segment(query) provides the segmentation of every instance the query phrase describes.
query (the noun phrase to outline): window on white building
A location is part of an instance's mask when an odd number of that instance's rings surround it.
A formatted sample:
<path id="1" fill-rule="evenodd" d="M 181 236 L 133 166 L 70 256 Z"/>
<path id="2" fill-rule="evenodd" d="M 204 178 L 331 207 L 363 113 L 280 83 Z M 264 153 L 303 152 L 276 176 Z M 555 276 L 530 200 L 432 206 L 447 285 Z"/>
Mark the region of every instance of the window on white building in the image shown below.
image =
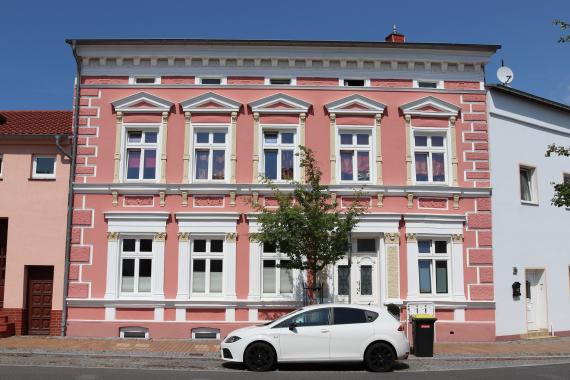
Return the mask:
<path id="1" fill-rule="evenodd" d="M 263 251 L 262 294 L 267 295 L 291 294 L 293 291 L 293 279 L 292 270 L 284 267 L 289 261 L 289 260 L 282 258 L 282 257 L 274 245 L 264 244 Z"/>
<path id="2" fill-rule="evenodd" d="M 448 273 L 450 265 L 449 246 L 449 240 L 444 240 L 418 239 L 417 243 L 418 249 L 419 290 L 421 294 L 449 294 L 449 275 Z"/>
<path id="3" fill-rule="evenodd" d="M 191 290 L 193 294 L 212 295 L 221 295 L 223 292 L 223 267 L 224 239 L 210 238 L 212 239 L 194 239 L 192 242 L 192 271 Z"/>
<path id="4" fill-rule="evenodd" d="M 153 239 L 149 238 L 123 238 L 121 242 L 121 293 L 126 294 L 147 294 L 151 292 L 153 244 Z"/>
<path id="5" fill-rule="evenodd" d="M 55 178 L 56 174 L 56 156 L 49 156 L 37 155 L 33 156 L 32 171 L 32 178 L 39 179 L 50 179 Z"/>
<path id="6" fill-rule="evenodd" d="M 536 186 L 536 178 L 535 180 L 536 173 L 536 169 L 531 167 L 525 166 L 519 166 L 520 188 L 520 198 L 522 202 L 533 203 L 537 203 Z"/>
<path id="7" fill-rule="evenodd" d="M 262 143 L 263 151 L 263 161 L 264 173 L 267 178 L 277 181 L 281 181 L 294 180 L 296 173 L 295 162 L 296 134 L 293 130 L 270 130 L 264 129 Z"/>
<path id="8" fill-rule="evenodd" d="M 126 163 L 125 167 L 127 180 L 155 180 L 157 175 L 158 129 L 146 130 L 137 130 L 129 129 L 126 133 Z"/>
<path id="9" fill-rule="evenodd" d="M 225 130 L 210 130 L 198 129 L 194 134 L 194 180 L 224 181 L 226 178 L 226 157 L 227 147 L 226 145 L 227 135 Z"/>
<path id="10" fill-rule="evenodd" d="M 372 134 L 368 131 L 361 131 L 357 132 L 340 130 L 339 135 L 340 177 L 341 181 L 368 182 L 371 177 L 370 169 L 372 142 Z"/>
<path id="11" fill-rule="evenodd" d="M 447 172 L 446 168 L 447 164 L 447 153 L 446 136 L 443 134 L 431 134 L 416 132 L 413 137 L 414 139 L 414 157 L 415 179 L 417 183 L 445 183 L 447 180 Z"/>

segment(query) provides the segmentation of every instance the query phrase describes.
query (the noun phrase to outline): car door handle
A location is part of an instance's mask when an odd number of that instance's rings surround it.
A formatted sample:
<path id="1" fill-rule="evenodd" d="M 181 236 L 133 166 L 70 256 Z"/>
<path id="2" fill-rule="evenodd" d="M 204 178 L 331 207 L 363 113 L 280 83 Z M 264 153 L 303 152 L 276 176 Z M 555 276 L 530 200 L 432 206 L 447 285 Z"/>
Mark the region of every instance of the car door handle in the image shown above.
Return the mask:
<path id="1" fill-rule="evenodd" d="M 327 333 L 331 331 L 327 329 L 321 329 L 321 333 Z"/>

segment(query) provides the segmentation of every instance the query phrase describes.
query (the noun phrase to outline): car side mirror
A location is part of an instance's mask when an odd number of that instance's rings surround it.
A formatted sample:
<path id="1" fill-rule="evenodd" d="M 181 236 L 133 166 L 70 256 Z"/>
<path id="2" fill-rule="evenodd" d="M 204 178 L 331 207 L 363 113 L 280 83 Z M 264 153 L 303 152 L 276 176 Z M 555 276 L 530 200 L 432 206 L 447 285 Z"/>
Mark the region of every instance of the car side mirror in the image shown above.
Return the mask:
<path id="1" fill-rule="evenodd" d="M 289 330 L 294 331 L 296 330 L 297 324 L 294 322 L 293 322 L 289 324 Z"/>

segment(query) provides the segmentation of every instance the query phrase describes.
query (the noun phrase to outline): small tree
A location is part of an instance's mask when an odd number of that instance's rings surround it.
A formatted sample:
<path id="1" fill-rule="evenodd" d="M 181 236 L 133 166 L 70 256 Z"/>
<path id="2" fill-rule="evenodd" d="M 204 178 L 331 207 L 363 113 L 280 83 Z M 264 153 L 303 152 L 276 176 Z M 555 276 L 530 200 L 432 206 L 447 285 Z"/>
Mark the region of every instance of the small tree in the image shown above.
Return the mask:
<path id="1" fill-rule="evenodd" d="M 306 183 L 292 182 L 294 186 L 292 193 L 286 193 L 280 190 L 277 185 L 264 178 L 264 182 L 271 188 L 272 196 L 277 200 L 277 208 L 269 208 L 265 206 L 256 206 L 259 212 L 258 221 L 260 227 L 259 232 L 250 235 L 250 239 L 261 243 L 274 245 L 290 260 L 282 266 L 289 269 L 297 269 L 308 272 L 307 279 L 309 289 L 313 289 L 317 283 L 319 273 L 329 265 L 335 263 L 346 254 L 348 244 L 349 234 L 358 222 L 359 216 L 367 210 L 359 201 L 359 191 L 356 195 L 356 200 L 345 209 L 341 210 L 333 199 L 328 187 L 321 184 L 321 172 L 311 149 L 300 146 L 301 154 L 301 166 L 304 170 Z"/>
<path id="2" fill-rule="evenodd" d="M 554 188 L 555 192 L 554 196 L 551 201 L 552 204 L 558 207 L 570 207 L 570 182 L 564 181 L 560 183 L 552 183 Z M 546 152 L 546 157 L 549 157 L 553 155 L 557 156 L 570 157 L 570 147 L 558 146 L 554 144 L 550 144 Z"/>

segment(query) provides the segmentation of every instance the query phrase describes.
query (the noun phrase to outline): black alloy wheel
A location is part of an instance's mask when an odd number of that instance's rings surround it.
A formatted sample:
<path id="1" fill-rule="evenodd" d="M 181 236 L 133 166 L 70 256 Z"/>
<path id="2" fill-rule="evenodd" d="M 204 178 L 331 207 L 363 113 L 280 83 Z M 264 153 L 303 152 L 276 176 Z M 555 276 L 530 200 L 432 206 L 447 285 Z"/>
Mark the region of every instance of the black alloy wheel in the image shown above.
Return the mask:
<path id="1" fill-rule="evenodd" d="M 373 372 L 388 372 L 393 370 L 396 361 L 394 350 L 388 344 L 379 342 L 372 345 L 367 349 L 364 357 L 364 361 L 367 369 Z"/>
<path id="2" fill-rule="evenodd" d="M 273 369 L 276 363 L 276 356 L 274 350 L 269 345 L 265 343 L 258 342 L 250 345 L 246 350 L 244 354 L 244 362 L 246 366 L 250 371 L 261 372 L 267 371 Z"/>

